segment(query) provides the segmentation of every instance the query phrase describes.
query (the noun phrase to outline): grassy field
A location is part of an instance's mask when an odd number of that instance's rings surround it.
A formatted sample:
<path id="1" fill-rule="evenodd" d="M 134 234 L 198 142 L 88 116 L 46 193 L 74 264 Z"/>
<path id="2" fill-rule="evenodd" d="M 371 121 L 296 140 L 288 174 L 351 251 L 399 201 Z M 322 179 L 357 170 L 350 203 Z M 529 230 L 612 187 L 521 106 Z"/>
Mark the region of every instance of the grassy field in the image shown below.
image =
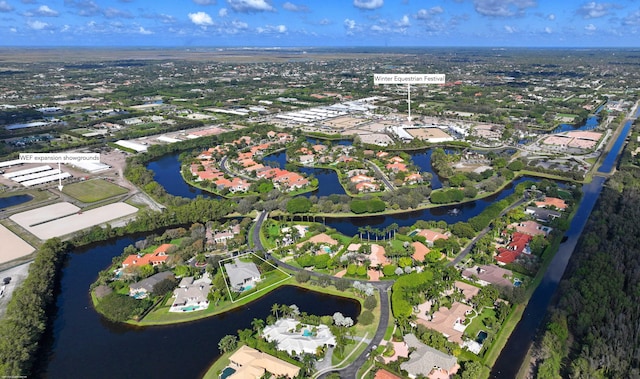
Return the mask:
<path id="1" fill-rule="evenodd" d="M 62 192 L 84 203 L 90 203 L 106 199 L 118 195 L 126 194 L 128 190 L 115 184 L 109 182 L 102 179 L 93 179 L 95 180 L 84 181 L 64 186 L 63 191 Z"/>

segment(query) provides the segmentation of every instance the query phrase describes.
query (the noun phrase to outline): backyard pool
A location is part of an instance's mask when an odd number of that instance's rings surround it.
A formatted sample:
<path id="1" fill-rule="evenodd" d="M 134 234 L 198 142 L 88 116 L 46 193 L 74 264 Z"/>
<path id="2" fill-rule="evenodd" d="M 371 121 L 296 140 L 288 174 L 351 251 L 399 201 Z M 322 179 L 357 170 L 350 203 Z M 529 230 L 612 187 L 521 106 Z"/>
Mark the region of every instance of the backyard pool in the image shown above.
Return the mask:
<path id="1" fill-rule="evenodd" d="M 512 284 L 516 287 L 520 287 L 522 285 L 522 281 L 520 279 L 516 278 L 515 280 L 514 278 L 514 283 Z"/>
<path id="2" fill-rule="evenodd" d="M 480 331 L 477 336 L 476 338 L 476 342 L 480 343 L 478 344 L 483 344 L 484 340 L 487 338 L 488 334 L 484 331 Z"/>
<path id="3" fill-rule="evenodd" d="M 226 367 L 222 372 L 220 376 L 220 379 L 224 379 L 230 376 L 236 372 L 236 370 L 230 367 Z"/>
<path id="4" fill-rule="evenodd" d="M 314 336 L 313 335 L 313 334 L 310 330 L 306 329 L 304 329 L 303 334 L 303 336 L 308 337 Z"/>

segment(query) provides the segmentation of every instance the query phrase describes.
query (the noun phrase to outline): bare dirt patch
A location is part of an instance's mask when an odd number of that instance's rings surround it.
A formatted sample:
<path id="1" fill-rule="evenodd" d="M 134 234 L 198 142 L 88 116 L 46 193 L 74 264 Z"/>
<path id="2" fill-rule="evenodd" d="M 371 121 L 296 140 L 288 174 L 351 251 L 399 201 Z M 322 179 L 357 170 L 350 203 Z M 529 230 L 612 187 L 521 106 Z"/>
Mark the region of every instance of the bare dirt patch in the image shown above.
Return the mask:
<path id="1" fill-rule="evenodd" d="M 0 248 L 0 265 L 7 262 L 29 255 L 36 249 L 8 229 L 2 225 L 0 225 L 0 241 L 2 241 L 2 245 Z"/>

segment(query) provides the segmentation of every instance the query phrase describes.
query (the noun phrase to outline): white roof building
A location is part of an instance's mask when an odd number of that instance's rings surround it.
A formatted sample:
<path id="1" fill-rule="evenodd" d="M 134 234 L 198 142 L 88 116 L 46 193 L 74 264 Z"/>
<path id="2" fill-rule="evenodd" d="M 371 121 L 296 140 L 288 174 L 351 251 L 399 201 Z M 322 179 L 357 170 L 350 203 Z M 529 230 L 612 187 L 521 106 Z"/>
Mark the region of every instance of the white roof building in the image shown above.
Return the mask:
<path id="1" fill-rule="evenodd" d="M 278 350 L 286 351 L 290 354 L 301 354 L 305 353 L 312 354 L 316 354 L 318 347 L 327 345 L 335 347 L 336 341 L 335 337 L 331 332 L 328 326 L 324 325 L 315 326 L 305 325 L 297 328 L 300 323 L 294 319 L 286 318 L 278 320 L 275 324 L 266 326 L 263 331 L 263 337 L 269 342 L 275 341 L 277 345 Z"/>

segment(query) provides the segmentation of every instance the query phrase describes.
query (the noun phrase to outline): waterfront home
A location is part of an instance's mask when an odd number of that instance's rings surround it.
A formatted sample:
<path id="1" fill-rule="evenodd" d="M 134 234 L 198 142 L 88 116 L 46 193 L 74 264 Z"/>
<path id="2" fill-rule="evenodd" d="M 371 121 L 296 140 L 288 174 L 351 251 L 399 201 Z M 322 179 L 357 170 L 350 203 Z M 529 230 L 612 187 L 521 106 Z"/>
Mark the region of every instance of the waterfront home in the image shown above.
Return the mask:
<path id="1" fill-rule="evenodd" d="M 405 341 L 409 348 L 414 350 L 409 354 L 409 361 L 400 364 L 401 369 L 407 371 L 409 378 L 415 378 L 422 375 L 431 379 L 448 378 L 456 374 L 460 367 L 456 357 L 446 354 L 427 345 L 418 340 L 416 336 L 412 334 L 404 335 Z"/>
<path id="2" fill-rule="evenodd" d="M 168 258 L 167 252 L 175 246 L 171 244 L 164 244 L 156 248 L 153 252 L 144 255 L 136 254 L 130 255 L 123 261 L 122 266 L 124 268 L 131 266 L 143 266 L 149 264 L 155 266 L 165 263 Z"/>
<path id="3" fill-rule="evenodd" d="M 326 346 L 335 346 L 336 342 L 335 336 L 331 332 L 328 326 L 324 325 L 313 326 L 300 324 L 300 322 L 290 318 L 278 319 L 273 325 L 266 326 L 263 331 L 263 337 L 269 342 L 276 342 L 277 350 L 286 351 L 291 355 L 312 354 L 316 354 L 319 347 Z"/>
<path id="4" fill-rule="evenodd" d="M 507 246 L 505 247 L 498 248 L 498 254 L 495 258 L 499 264 L 507 264 L 511 263 L 516 259 L 524 252 L 529 253 L 527 249 L 528 245 L 532 238 L 530 235 L 517 232 L 515 232 L 511 235 L 511 239 Z"/>
<path id="5" fill-rule="evenodd" d="M 224 267 L 228 276 L 230 285 L 234 291 L 241 291 L 248 286 L 252 285 L 256 282 L 260 281 L 261 277 L 260 273 L 254 262 L 243 262 L 236 258 L 233 263 L 225 263 Z"/>
<path id="6" fill-rule="evenodd" d="M 424 237 L 428 246 L 432 247 L 434 243 L 437 239 L 448 239 L 449 235 L 448 234 L 440 233 L 440 232 L 428 229 L 423 229 L 418 232 L 417 235 Z"/>
<path id="7" fill-rule="evenodd" d="M 137 299 L 146 298 L 154 289 L 157 284 L 166 279 L 174 279 L 174 274 L 169 271 L 165 271 L 153 275 L 147 278 L 135 283 L 129 285 L 129 295 Z"/>
<path id="8" fill-rule="evenodd" d="M 536 207 L 553 208 L 564 211 L 567 207 L 567 205 L 565 201 L 561 199 L 553 197 L 544 197 L 546 198 L 542 201 L 536 201 L 535 203 Z"/>
<path id="9" fill-rule="evenodd" d="M 422 314 L 418 314 L 417 323 L 423 325 L 444 335 L 449 341 L 461 345 L 463 344 L 462 335 L 466 327 L 464 323 L 466 316 L 472 312 L 472 307 L 463 303 L 453 302 L 450 308 L 442 306 L 433 315 L 429 316 Z"/>
<path id="10" fill-rule="evenodd" d="M 514 223 L 508 225 L 507 229 L 515 229 L 515 231 L 533 236 L 538 235 L 542 235 L 547 236 L 552 230 L 552 228 L 544 226 L 535 221 L 524 221 L 520 222 Z"/>
<path id="11" fill-rule="evenodd" d="M 561 216 L 561 213 L 557 211 L 551 209 L 535 207 L 526 207 L 525 213 L 534 216 L 537 221 L 544 222 L 549 222 Z"/>
<path id="12" fill-rule="evenodd" d="M 229 358 L 230 364 L 228 366 L 236 371 L 226 379 L 258 379 L 262 377 L 267 373 L 279 378 L 293 378 L 299 376 L 300 368 L 292 364 L 247 346 L 243 345 L 234 353 Z"/>
<path id="13" fill-rule="evenodd" d="M 182 279 L 178 287 L 174 291 L 174 296 L 175 298 L 169 312 L 184 312 L 197 311 L 207 309 L 209 305 L 208 296 L 211 286 L 211 280 L 208 274 L 206 274 L 201 278 L 195 281 L 193 277 L 186 277 Z"/>
<path id="14" fill-rule="evenodd" d="M 511 286 L 512 284 L 510 279 L 513 275 L 512 271 L 493 265 L 483 265 L 481 266 L 476 266 L 463 270 L 462 275 L 463 278 L 476 281 L 479 285 L 485 286 L 489 284 L 493 284 L 497 286 Z"/>

